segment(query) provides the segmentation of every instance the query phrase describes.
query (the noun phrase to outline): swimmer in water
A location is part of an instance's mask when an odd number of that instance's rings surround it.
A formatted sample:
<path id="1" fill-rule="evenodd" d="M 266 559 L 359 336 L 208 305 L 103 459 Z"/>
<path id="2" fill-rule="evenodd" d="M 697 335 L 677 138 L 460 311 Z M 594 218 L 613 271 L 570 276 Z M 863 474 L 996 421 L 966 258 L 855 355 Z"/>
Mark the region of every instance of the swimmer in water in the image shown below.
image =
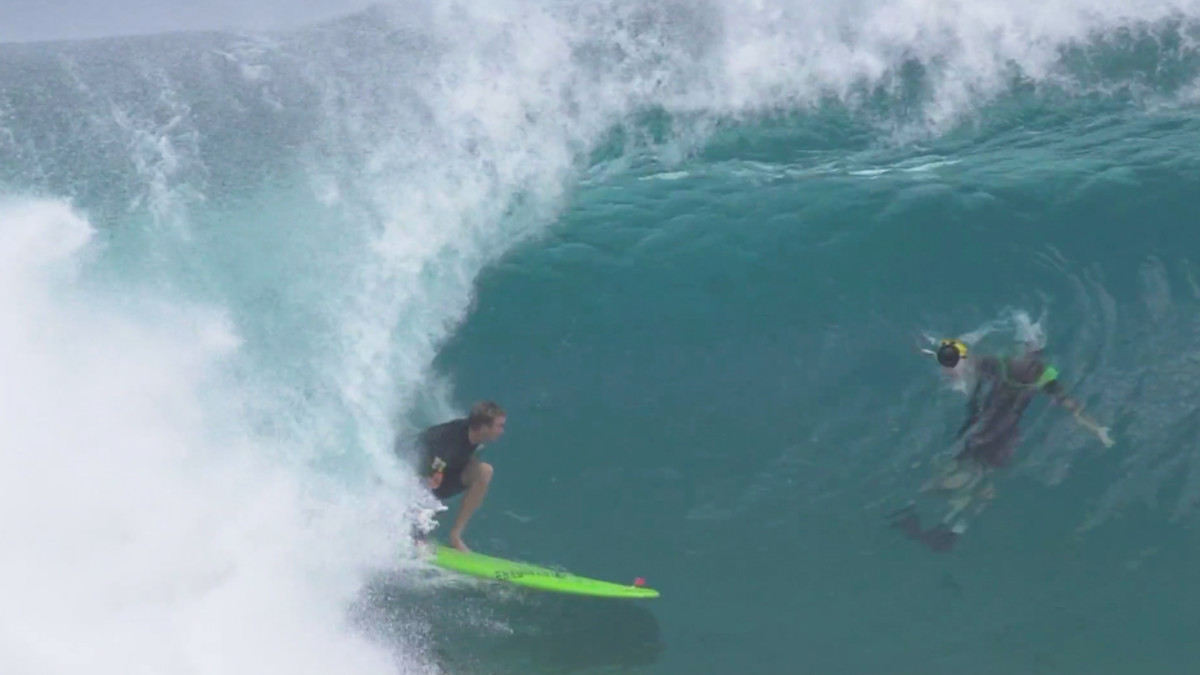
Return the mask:
<path id="1" fill-rule="evenodd" d="M 967 526 L 959 517 L 972 507 L 977 515 L 995 495 L 988 479 L 990 473 L 1009 466 L 1019 442 L 1019 421 L 1029 405 L 1038 394 L 1043 394 L 1073 414 L 1075 420 L 1092 433 L 1108 448 L 1114 444 L 1108 429 L 1084 415 L 1082 404 L 1067 395 L 1060 382 L 1058 370 L 1044 362 L 1041 349 L 1028 349 L 1018 357 L 973 356 L 970 373 L 975 381 L 968 401 L 968 415 L 955 438 L 963 440 L 963 448 L 946 468 L 922 487 L 921 492 L 948 495 L 950 511 L 935 527 L 924 530 L 912 504 L 891 515 L 892 524 L 910 538 L 935 551 L 950 551 Z M 934 354 L 944 373 L 962 377 L 968 354 L 968 346 L 961 340 L 947 339 L 941 341 Z"/>

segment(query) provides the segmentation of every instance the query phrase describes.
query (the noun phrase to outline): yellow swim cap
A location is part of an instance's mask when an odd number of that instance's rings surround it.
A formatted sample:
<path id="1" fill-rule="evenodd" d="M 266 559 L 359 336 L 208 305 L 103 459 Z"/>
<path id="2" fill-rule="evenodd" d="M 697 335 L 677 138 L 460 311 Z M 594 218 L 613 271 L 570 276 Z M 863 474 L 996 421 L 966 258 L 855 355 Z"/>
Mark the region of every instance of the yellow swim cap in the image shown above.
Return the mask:
<path id="1" fill-rule="evenodd" d="M 963 341 L 956 339 L 943 339 L 936 353 L 936 358 L 941 365 L 947 368 L 952 368 L 956 366 L 961 359 L 966 357 L 968 351 L 967 346 Z"/>

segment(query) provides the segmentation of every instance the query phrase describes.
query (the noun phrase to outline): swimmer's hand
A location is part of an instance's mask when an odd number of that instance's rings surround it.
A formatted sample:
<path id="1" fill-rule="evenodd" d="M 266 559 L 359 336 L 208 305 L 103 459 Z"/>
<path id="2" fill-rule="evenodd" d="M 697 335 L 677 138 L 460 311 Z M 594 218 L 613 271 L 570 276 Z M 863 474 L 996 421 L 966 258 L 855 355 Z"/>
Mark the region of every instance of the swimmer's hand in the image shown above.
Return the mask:
<path id="1" fill-rule="evenodd" d="M 922 332 L 919 336 L 914 336 L 913 345 L 916 352 L 927 355 L 934 356 L 937 354 L 931 347 L 937 344 L 938 340 L 927 333 Z"/>
<path id="2" fill-rule="evenodd" d="M 1106 447 L 1112 447 L 1115 443 L 1111 437 L 1109 428 L 1105 426 L 1101 426 L 1094 421 L 1086 417 L 1083 413 L 1082 406 L 1077 405 L 1074 409 L 1074 416 L 1079 423 L 1085 426 L 1095 434 L 1102 444 Z"/>

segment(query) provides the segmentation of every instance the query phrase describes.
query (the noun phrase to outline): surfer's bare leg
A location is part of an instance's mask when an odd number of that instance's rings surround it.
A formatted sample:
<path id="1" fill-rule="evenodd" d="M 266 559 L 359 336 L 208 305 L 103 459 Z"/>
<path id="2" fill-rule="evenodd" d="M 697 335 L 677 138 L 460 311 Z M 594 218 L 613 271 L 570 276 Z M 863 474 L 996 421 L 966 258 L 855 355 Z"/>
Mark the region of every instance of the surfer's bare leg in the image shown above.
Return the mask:
<path id="1" fill-rule="evenodd" d="M 449 542 L 454 548 L 466 552 L 470 551 L 462 540 L 462 534 L 470 518 L 483 501 L 493 474 L 493 467 L 488 463 L 472 460 L 463 473 L 463 483 L 468 486 L 468 490 L 463 497 L 455 523 L 449 534 Z"/>

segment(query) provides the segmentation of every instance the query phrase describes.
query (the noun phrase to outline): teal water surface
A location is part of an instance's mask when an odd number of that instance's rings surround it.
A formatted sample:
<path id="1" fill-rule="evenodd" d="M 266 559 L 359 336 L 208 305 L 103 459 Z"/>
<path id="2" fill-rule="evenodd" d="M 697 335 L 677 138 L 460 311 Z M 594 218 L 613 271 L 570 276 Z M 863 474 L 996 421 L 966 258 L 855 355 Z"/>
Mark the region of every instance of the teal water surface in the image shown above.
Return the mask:
<path id="1" fill-rule="evenodd" d="M 1183 636 L 1196 615 L 1177 599 L 1187 592 L 1191 512 L 1188 390 L 1197 290 L 1186 253 L 1190 180 L 1163 180 L 1161 167 L 1125 164 L 1114 178 L 1052 172 L 1041 162 L 997 173 L 998 154 L 983 150 L 921 160 L 928 169 L 860 175 L 852 167 L 822 175 L 789 175 L 783 167 L 676 168 L 670 181 L 631 175 L 587 191 L 548 240 L 516 252 L 481 280 L 477 310 L 441 357 L 463 397 L 499 396 L 512 410 L 506 438 L 489 453 L 498 469 L 487 512 L 471 527 L 511 550 L 577 567 L 635 571 L 659 583 L 666 599 L 656 609 L 668 646 L 662 672 L 779 672 L 801 662 L 816 672 L 1126 672 L 1134 668 L 1170 670 L 1195 657 Z M 976 520 L 952 555 L 930 554 L 886 527 L 885 516 L 912 497 L 965 414 L 964 398 L 941 384 L 930 361 L 914 353 L 913 338 L 925 330 L 956 336 L 1009 316 L 1016 309 L 1042 318 L 1050 352 L 1074 395 L 1112 429 L 1118 444 L 1109 451 L 1044 402 L 1027 413 L 1018 463 L 999 481 L 996 505 Z M 1012 328 L 989 337 L 994 350 L 1015 347 Z M 1182 162 L 1175 179 L 1194 174 L 1195 160 Z M 1177 131 L 1192 126 L 1178 119 L 1156 121 Z M 1097 153 L 1096 164 L 1119 163 Z"/>

